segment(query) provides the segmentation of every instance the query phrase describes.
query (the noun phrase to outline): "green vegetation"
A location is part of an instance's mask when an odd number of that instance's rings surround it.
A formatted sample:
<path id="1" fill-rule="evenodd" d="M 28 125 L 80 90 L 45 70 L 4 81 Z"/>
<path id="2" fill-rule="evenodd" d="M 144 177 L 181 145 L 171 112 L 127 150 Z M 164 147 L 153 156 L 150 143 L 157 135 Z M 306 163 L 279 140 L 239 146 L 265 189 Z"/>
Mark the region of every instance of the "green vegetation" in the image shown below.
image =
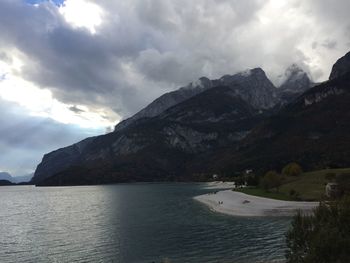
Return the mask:
<path id="1" fill-rule="evenodd" d="M 341 185 L 348 185 L 349 187 L 342 190 L 350 193 L 350 168 L 346 168 L 344 169 L 329 169 L 310 172 L 303 173 L 298 176 L 284 176 L 278 175 L 280 180 L 281 178 L 281 185 L 277 188 L 276 186 L 270 187 L 264 187 L 264 178 L 261 182 L 260 187 L 246 188 L 236 190 L 244 193 L 257 196 L 282 200 L 307 201 L 323 200 L 325 193 L 325 186 L 330 180 L 334 180 Z M 276 173 L 272 176 L 268 176 L 276 179 Z"/>
<path id="2" fill-rule="evenodd" d="M 323 170 L 304 173 L 298 177 L 290 178 L 290 177 L 286 179 L 287 182 L 280 187 L 280 192 L 288 194 L 293 190 L 299 194 L 297 199 L 309 201 L 316 200 L 321 200 L 325 193 L 325 186 L 330 181 L 326 178 L 331 174 L 345 175 L 350 173 L 350 168 L 345 169 L 329 169 Z"/>
<path id="3" fill-rule="evenodd" d="M 279 189 L 279 187 L 282 183 L 283 180 L 281 176 L 275 171 L 270 171 L 266 173 L 263 178 L 262 178 L 260 183 L 262 188 L 267 192 L 271 191 L 269 190 L 272 189 L 276 189 L 277 193 Z"/>
<path id="4" fill-rule="evenodd" d="M 282 170 L 282 174 L 285 176 L 298 176 L 302 174 L 303 172 L 303 171 L 300 165 L 296 163 L 292 162 L 294 163 L 290 163 L 283 168 Z"/>
<path id="5" fill-rule="evenodd" d="M 286 239 L 288 249 L 286 252 L 287 263 L 312 263 L 316 262 L 321 263 L 345 263 L 349 262 L 350 256 L 350 201 L 349 197 L 346 197 L 341 200 L 325 203 L 323 202 L 315 211 L 312 216 L 306 216 L 299 213 L 293 218 L 291 229 L 287 232 Z"/>
<path id="6" fill-rule="evenodd" d="M 337 174 L 335 178 L 335 181 L 339 186 L 340 193 L 346 195 L 350 195 L 350 173 L 339 173 L 341 174 Z"/>

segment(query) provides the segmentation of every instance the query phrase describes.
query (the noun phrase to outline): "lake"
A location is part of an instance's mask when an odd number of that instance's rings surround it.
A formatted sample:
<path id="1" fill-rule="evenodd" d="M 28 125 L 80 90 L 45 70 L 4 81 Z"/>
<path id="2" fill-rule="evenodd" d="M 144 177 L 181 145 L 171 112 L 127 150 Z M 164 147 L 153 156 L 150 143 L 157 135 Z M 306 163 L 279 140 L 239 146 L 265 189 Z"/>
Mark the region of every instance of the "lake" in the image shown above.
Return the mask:
<path id="1" fill-rule="evenodd" d="M 165 258 L 173 262 L 229 262 L 240 263 L 263 262 L 278 262 L 284 258 L 285 242 L 284 234 L 289 227 L 290 218 L 250 218 L 232 217 L 215 213 L 196 201 L 191 197 L 211 191 L 204 189 L 204 184 L 167 184 L 128 184 L 101 186 L 38 188 L 30 186 L 0 187 L 0 263 L 12 262 L 110 262 L 141 263 L 162 262 Z"/>

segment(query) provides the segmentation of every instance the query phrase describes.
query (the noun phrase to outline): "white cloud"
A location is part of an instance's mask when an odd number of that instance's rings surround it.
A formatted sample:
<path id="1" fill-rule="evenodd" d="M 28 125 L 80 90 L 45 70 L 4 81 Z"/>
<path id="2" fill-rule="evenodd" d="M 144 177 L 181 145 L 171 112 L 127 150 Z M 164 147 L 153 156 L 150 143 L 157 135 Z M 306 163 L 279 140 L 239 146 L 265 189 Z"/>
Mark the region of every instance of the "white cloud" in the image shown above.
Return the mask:
<path id="1" fill-rule="evenodd" d="M 73 105 L 63 103 L 54 98 L 50 89 L 37 87 L 34 83 L 21 78 L 22 68 L 24 64 L 20 58 L 21 54 L 17 51 L 13 51 L 12 57 L 10 52 L 7 53 L 7 61 L 0 61 L 0 75 L 3 76 L 0 80 L 0 98 L 9 101 L 14 102 L 21 106 L 27 115 L 46 117 L 65 124 L 73 124 L 81 126 L 83 128 L 105 128 L 115 125 L 115 121 L 121 118 L 115 113 L 107 108 L 94 108 L 92 111 L 88 106 L 80 105 L 83 110 L 79 112 L 75 112 L 70 109 Z M 105 117 L 109 115 L 109 119 Z"/>
<path id="2" fill-rule="evenodd" d="M 85 28 L 89 30 L 94 35 L 98 26 L 102 23 L 103 19 L 103 10 L 96 4 L 86 0 L 66 0 L 59 8 L 59 12 L 62 14 L 66 21 L 74 27 L 79 28 Z"/>

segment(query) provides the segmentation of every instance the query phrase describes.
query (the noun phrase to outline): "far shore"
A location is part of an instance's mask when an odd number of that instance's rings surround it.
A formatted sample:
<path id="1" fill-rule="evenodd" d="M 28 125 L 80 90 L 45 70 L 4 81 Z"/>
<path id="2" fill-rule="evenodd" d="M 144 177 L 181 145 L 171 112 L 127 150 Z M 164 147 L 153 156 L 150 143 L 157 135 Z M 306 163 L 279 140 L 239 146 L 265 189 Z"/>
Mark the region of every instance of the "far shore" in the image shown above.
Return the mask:
<path id="1" fill-rule="evenodd" d="M 213 182 L 205 182 L 205 184 L 204 188 L 207 189 L 220 189 L 222 190 L 227 189 L 231 189 L 235 187 L 235 183 L 233 182 L 216 181 L 211 181 Z"/>
<path id="2" fill-rule="evenodd" d="M 213 211 L 233 216 L 254 217 L 260 217 L 267 216 L 269 217 L 292 216 L 296 214 L 299 209 L 304 214 L 310 214 L 319 204 L 319 202 L 310 202 L 288 201 L 284 201 L 248 195 L 243 193 L 230 190 L 225 190 L 193 197 L 194 199 L 208 206 Z"/>

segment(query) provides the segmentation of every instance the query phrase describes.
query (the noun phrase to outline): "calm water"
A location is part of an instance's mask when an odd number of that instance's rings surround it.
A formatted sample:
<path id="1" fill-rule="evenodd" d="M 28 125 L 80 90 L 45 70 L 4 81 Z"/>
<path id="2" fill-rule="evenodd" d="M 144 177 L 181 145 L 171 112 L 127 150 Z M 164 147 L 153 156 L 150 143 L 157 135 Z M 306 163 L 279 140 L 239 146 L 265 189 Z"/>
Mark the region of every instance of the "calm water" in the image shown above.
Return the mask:
<path id="1" fill-rule="evenodd" d="M 0 187 L 0 262 L 132 262 L 160 262 L 166 258 L 173 262 L 270 262 L 284 258 L 284 233 L 289 225 L 289 220 L 284 218 L 237 218 L 214 213 L 195 201 L 191 197 L 209 191 L 202 189 L 202 185 L 194 184 L 136 184 L 126 185 L 49 188 L 22 187 Z"/>

